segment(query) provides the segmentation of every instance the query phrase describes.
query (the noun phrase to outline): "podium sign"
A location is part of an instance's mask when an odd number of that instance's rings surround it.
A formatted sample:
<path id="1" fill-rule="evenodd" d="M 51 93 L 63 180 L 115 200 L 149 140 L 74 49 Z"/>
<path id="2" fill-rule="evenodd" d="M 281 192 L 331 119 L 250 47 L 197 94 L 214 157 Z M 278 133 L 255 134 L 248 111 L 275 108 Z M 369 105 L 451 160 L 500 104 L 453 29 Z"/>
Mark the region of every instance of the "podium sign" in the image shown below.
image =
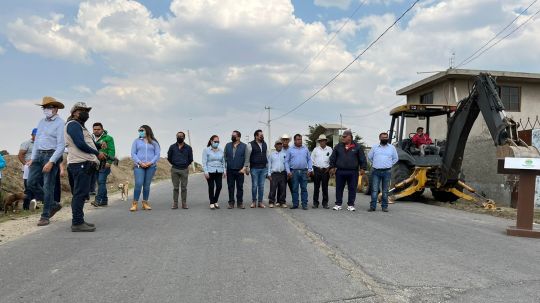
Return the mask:
<path id="1" fill-rule="evenodd" d="M 540 170 L 540 158 L 512 158 L 508 157 L 504 159 L 504 168 L 507 169 L 514 169 L 535 170 Z"/>

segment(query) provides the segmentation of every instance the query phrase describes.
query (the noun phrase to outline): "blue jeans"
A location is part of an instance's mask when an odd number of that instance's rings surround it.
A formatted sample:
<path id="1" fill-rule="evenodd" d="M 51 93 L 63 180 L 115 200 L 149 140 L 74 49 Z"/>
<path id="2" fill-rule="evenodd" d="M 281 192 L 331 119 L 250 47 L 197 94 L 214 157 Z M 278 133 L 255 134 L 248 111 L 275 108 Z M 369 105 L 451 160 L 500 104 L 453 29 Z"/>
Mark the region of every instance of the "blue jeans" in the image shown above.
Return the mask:
<path id="1" fill-rule="evenodd" d="M 97 179 L 98 185 L 98 190 L 95 201 L 99 204 L 107 204 L 108 202 L 107 189 L 107 178 L 111 171 L 111 169 L 109 168 L 106 168 L 99 170 Z"/>
<path id="2" fill-rule="evenodd" d="M 148 168 L 141 168 L 135 167 L 134 170 L 135 179 L 134 196 L 134 201 L 138 201 L 141 193 L 141 188 L 143 195 L 143 201 L 148 201 L 150 192 L 150 188 L 152 180 L 156 170 L 156 165 Z"/>
<path id="3" fill-rule="evenodd" d="M 338 169 L 335 176 L 336 182 L 336 205 L 340 206 L 342 205 L 345 186 L 347 183 L 348 191 L 348 199 L 347 206 L 355 206 L 356 192 L 359 174 L 357 170 L 342 170 Z"/>
<path id="4" fill-rule="evenodd" d="M 267 177 L 267 168 L 254 168 L 250 170 L 251 174 L 252 186 L 252 202 L 256 202 L 261 203 L 263 202 L 264 189 L 264 185 L 266 177 Z"/>
<path id="5" fill-rule="evenodd" d="M 298 186 L 301 190 L 301 197 L 302 207 L 307 207 L 308 202 L 308 198 L 307 183 L 308 183 L 307 170 L 303 170 L 298 169 L 298 170 L 291 170 L 292 176 L 292 201 L 293 207 L 298 207 L 299 203 L 299 199 Z"/>
<path id="6" fill-rule="evenodd" d="M 49 173 L 43 173 L 42 170 L 45 165 L 49 162 L 51 156 L 53 155 L 54 151 L 38 151 L 36 159 L 32 161 L 32 165 L 30 167 L 29 175 L 27 183 L 30 190 L 36 197 L 43 197 L 43 210 L 41 216 L 44 219 L 49 219 L 50 217 L 51 210 L 59 206 L 54 200 L 54 195 L 56 179 L 59 169 L 58 165 L 55 163 Z"/>
<path id="7" fill-rule="evenodd" d="M 86 198 L 89 193 L 92 175 L 95 175 L 96 164 L 91 162 L 84 162 L 82 163 L 72 163 L 68 165 L 68 172 L 71 182 L 72 199 L 71 203 L 72 213 L 72 225 L 79 225 L 84 223 L 84 214 L 83 209 Z"/>
<path id="8" fill-rule="evenodd" d="M 371 196 L 371 201 L 370 208 L 376 208 L 377 202 L 378 193 L 381 188 L 381 181 L 382 183 L 382 199 L 381 203 L 383 209 L 388 208 L 388 193 L 391 176 L 391 169 L 380 170 L 378 169 L 373 169 L 372 172 Z"/>

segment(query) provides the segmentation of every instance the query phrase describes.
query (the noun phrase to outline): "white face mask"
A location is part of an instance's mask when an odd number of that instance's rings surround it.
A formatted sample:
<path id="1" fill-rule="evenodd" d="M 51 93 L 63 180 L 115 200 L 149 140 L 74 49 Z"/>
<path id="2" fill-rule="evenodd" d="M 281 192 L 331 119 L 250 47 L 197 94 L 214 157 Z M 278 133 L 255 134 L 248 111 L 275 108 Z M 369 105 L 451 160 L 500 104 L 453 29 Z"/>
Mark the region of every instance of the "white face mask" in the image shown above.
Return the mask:
<path id="1" fill-rule="evenodd" d="M 53 113 L 53 109 L 49 109 L 45 108 L 44 107 L 43 112 L 46 118 L 50 118 L 54 115 Z"/>

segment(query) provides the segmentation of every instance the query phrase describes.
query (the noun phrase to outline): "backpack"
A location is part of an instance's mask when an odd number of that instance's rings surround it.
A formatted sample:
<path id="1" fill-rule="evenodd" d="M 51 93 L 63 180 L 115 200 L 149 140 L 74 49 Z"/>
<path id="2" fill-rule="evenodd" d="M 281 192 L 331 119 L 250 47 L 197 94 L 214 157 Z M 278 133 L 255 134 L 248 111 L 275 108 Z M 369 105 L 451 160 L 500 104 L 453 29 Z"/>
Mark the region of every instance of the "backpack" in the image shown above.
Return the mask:
<path id="1" fill-rule="evenodd" d="M 6 166 L 6 162 L 2 155 L 0 153 L 0 170 L 4 169 Z"/>

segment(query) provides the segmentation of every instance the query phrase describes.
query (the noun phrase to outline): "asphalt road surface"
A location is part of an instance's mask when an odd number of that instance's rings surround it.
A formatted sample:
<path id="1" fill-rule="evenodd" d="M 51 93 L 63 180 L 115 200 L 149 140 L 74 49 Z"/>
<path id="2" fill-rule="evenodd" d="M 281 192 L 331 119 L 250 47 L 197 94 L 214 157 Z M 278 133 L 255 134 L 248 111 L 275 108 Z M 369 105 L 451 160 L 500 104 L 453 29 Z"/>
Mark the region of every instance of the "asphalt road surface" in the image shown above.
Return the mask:
<path id="1" fill-rule="evenodd" d="M 367 213 L 368 197 L 358 194 L 357 212 L 337 211 L 321 209 L 298 210 L 280 209 L 226 209 L 227 189 L 222 190 L 220 210 L 209 210 L 207 200 L 206 183 L 201 175 L 190 176 L 189 195 L 189 210 L 170 210 L 171 186 L 167 181 L 153 185 L 151 197 L 153 211 L 130 213 L 128 203 L 119 201 L 88 216 L 86 220 L 98 225 L 95 233 L 70 233 L 70 222 L 56 222 L 34 233 L 0 246 L 0 302 L 256 302 L 540 302 L 540 240 L 510 237 L 504 234 L 505 228 L 513 222 L 508 220 L 417 203 L 402 203 L 391 205 L 389 213 Z M 247 181 L 245 197 L 249 202 L 250 186 Z"/>

